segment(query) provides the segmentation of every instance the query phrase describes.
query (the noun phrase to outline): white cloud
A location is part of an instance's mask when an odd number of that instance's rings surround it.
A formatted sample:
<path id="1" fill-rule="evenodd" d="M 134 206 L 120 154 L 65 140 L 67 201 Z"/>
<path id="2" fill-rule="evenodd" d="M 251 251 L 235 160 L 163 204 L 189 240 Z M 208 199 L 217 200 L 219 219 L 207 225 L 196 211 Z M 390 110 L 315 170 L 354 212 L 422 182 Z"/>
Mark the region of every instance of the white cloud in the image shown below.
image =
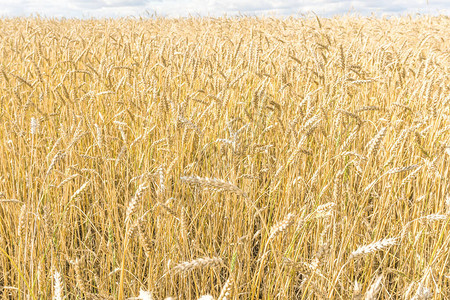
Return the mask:
<path id="1" fill-rule="evenodd" d="M 174 17 L 191 15 L 207 15 L 220 16 L 225 14 L 230 15 L 235 15 L 240 13 L 248 15 L 257 15 L 274 13 L 276 15 L 296 15 L 313 11 L 322 16 L 329 16 L 351 12 L 367 15 L 373 12 L 380 14 L 433 13 L 450 14 L 450 0 L 427 0 L 411 0 L 318 0 L 314 1 L 308 0 L 210 0 L 203 1 L 199 0 L 14 0 L 0 0 L 0 16 L 26 16 L 34 14 L 39 14 L 43 16 L 60 17 L 111 17 L 135 15 L 145 15 L 146 11 L 160 15 Z"/>

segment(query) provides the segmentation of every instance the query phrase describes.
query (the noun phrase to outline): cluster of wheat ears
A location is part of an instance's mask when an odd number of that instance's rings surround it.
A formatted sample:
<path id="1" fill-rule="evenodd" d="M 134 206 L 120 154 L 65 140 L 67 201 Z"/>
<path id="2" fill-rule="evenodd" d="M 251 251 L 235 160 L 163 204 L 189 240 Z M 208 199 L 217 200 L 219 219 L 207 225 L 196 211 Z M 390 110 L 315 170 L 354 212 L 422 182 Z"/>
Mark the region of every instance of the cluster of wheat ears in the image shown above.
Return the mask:
<path id="1" fill-rule="evenodd" d="M 0 299 L 285 299 L 438 299 L 450 297 L 450 173 L 450 17 L 413 16 L 389 19 L 349 16 L 324 19 L 313 15 L 296 18 L 227 18 L 63 20 L 36 18 L 0 19 Z"/>

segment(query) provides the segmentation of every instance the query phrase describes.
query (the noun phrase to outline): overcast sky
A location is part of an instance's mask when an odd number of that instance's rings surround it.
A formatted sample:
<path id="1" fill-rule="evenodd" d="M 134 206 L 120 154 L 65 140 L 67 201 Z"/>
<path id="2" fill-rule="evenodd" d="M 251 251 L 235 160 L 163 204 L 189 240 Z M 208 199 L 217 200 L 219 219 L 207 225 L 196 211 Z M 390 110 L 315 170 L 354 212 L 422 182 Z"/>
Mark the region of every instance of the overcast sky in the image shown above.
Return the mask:
<path id="1" fill-rule="evenodd" d="M 80 18 L 103 17 L 142 16 L 155 13 L 160 16 L 178 17 L 192 15 L 211 16 L 236 15 L 240 14 L 251 15 L 270 15 L 281 16 L 298 15 L 302 13 L 314 12 L 322 16 L 331 16 L 351 12 L 363 15 L 369 15 L 373 12 L 379 15 L 387 14 L 392 15 L 421 13 L 442 14 L 450 15 L 450 0 L 427 0 L 405 0 L 283 0 L 176 0 L 0 0 L 0 16 L 27 16 L 36 14 L 52 17 L 76 17 Z"/>

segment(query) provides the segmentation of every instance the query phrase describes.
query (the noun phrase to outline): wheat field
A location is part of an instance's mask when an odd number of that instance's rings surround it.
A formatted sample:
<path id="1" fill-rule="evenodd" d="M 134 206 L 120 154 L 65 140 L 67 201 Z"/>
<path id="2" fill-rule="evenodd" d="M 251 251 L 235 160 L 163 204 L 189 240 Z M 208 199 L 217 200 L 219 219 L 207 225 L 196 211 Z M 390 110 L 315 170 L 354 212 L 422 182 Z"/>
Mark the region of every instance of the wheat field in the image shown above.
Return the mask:
<path id="1" fill-rule="evenodd" d="M 91 20 L 32 18 L 0 19 L 0 299 L 446 299 L 450 298 L 450 173 L 450 18 L 446 16 L 410 16 L 390 18 L 347 16 L 323 19 L 313 15 L 296 18 L 245 17 L 168 19 L 159 17 Z"/>

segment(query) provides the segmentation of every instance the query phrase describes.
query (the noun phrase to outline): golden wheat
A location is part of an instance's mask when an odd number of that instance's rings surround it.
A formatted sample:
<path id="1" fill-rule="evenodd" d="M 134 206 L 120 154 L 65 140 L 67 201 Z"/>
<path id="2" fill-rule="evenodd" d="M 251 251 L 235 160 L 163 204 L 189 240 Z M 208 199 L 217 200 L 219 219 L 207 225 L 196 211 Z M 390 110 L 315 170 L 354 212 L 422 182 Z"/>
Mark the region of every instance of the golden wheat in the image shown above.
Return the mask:
<path id="1" fill-rule="evenodd" d="M 307 15 L 295 18 L 241 17 L 168 19 L 163 17 L 84 20 L 71 19 L 21 18 L 0 19 L 0 299 L 171 299 L 304 299 L 435 299 L 450 298 L 449 261 L 450 177 L 450 50 L 450 18 L 424 15 L 389 18 L 346 16 L 329 18 Z"/>

